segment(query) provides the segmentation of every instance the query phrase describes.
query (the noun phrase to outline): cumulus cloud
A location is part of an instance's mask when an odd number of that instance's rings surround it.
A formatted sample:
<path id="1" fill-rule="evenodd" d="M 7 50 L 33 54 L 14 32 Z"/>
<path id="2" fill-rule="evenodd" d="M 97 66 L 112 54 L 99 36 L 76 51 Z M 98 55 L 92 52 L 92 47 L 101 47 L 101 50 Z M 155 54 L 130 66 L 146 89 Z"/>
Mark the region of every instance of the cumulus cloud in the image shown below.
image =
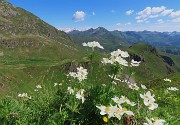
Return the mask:
<path id="1" fill-rule="evenodd" d="M 148 17 L 150 14 L 151 16 L 151 7 L 146 7 L 145 9 L 137 13 L 139 15 L 135 18 L 139 20 L 140 19 Z"/>
<path id="2" fill-rule="evenodd" d="M 157 20 L 158 23 L 164 23 L 164 20 L 162 19 Z"/>
<path id="3" fill-rule="evenodd" d="M 152 13 L 156 14 L 165 10 L 167 8 L 164 6 L 160 6 L 162 7 L 152 7 L 151 10 Z"/>
<path id="4" fill-rule="evenodd" d="M 135 11 L 133 10 L 128 10 L 127 12 L 126 10 L 126 15 L 130 15 Z"/>
<path id="5" fill-rule="evenodd" d="M 137 20 L 137 23 L 141 23 L 146 21 L 146 19 L 142 20 Z"/>
<path id="6" fill-rule="evenodd" d="M 136 17 L 137 23 L 147 22 L 148 20 L 148 19 L 161 17 L 165 16 L 169 16 L 168 15 L 173 18 L 179 18 L 180 16 L 180 10 L 179 10 L 175 12 L 174 11 L 173 13 L 174 9 L 166 9 L 166 8 L 165 6 L 162 6 L 158 7 L 147 7 L 143 10 L 139 12 L 138 12 Z M 156 21 L 159 23 L 163 23 L 165 22 L 160 19 Z M 176 20 L 172 21 L 175 22 L 175 21 Z"/>
<path id="7" fill-rule="evenodd" d="M 180 22 L 180 17 L 178 18 L 176 18 L 171 21 L 173 22 Z"/>
<path id="8" fill-rule="evenodd" d="M 168 9 L 166 10 L 165 10 L 162 12 L 161 13 L 162 16 L 164 16 L 168 15 L 172 13 L 174 9 Z"/>
<path id="9" fill-rule="evenodd" d="M 76 22 L 83 21 L 84 21 L 84 19 L 86 15 L 86 13 L 82 11 L 77 11 L 73 14 L 73 18 L 74 18 Z"/>
<path id="10" fill-rule="evenodd" d="M 147 17 L 151 18 L 155 18 L 159 16 L 158 14 L 163 11 L 165 11 L 166 7 L 164 6 L 160 6 L 162 7 L 154 7 L 150 8 L 152 7 L 147 7 L 143 10 L 137 13 L 139 15 L 135 18 L 139 20 L 140 19 L 147 18 Z"/>
<path id="11" fill-rule="evenodd" d="M 180 17 L 180 10 L 173 12 L 170 14 L 170 17 L 175 18 Z"/>

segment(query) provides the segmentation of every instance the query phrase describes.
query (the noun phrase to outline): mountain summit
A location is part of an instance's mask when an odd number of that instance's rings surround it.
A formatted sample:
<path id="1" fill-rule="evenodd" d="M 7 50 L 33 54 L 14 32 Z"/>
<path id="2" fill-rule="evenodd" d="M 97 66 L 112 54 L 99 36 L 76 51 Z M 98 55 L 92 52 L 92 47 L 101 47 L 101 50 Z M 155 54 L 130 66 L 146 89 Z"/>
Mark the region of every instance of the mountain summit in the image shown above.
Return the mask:
<path id="1" fill-rule="evenodd" d="M 5 58 L 7 54 L 8 55 L 12 58 L 16 59 L 21 57 L 24 58 L 30 58 L 36 56 L 39 58 L 43 57 L 44 58 L 51 58 L 55 59 L 60 58 L 65 58 L 68 54 L 68 57 L 72 56 L 77 53 L 77 51 L 76 47 L 68 35 L 64 32 L 59 30 L 43 21 L 39 18 L 31 13 L 25 10 L 18 7 L 16 7 L 4 0 L 1 0 L 0 3 L 0 51 L 3 51 Z"/>
<path id="2" fill-rule="evenodd" d="M 102 27 L 99 27 L 94 29 L 92 28 L 85 31 L 79 31 L 75 30 L 68 33 L 74 41 L 81 44 L 82 43 L 88 41 L 88 42 L 93 41 L 97 41 L 103 46 L 104 46 L 105 49 L 109 51 L 115 50 L 115 49 L 124 47 L 128 46 L 128 44 L 114 35 L 109 31 L 106 29 Z"/>

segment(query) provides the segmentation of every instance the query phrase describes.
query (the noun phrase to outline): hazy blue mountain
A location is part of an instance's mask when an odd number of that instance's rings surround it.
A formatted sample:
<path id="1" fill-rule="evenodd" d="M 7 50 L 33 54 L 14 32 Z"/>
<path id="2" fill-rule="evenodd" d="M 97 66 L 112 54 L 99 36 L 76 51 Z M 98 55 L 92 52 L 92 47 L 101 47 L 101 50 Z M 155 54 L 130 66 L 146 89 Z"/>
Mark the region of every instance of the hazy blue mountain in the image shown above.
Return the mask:
<path id="1" fill-rule="evenodd" d="M 81 31 L 75 30 L 68 33 L 75 42 L 79 43 L 96 40 L 98 41 L 108 49 L 112 49 L 120 47 L 120 45 L 125 46 L 131 45 L 135 43 L 140 42 L 146 43 L 157 47 L 167 46 L 176 47 L 180 47 L 180 33 L 178 32 L 159 32 L 153 31 L 155 32 L 149 31 L 123 31 L 125 32 L 116 30 L 112 31 L 109 31 L 104 28 L 100 27 L 99 27 L 95 29 L 90 29 L 85 31 Z"/>
<path id="2" fill-rule="evenodd" d="M 78 43 L 82 44 L 83 42 L 98 41 L 106 50 L 110 51 L 115 49 L 125 47 L 130 45 L 126 42 L 125 42 L 120 38 L 114 35 L 109 31 L 106 29 L 102 27 L 99 27 L 95 29 L 92 28 L 88 30 L 84 31 L 82 31 L 74 30 L 68 33 L 75 42 Z"/>

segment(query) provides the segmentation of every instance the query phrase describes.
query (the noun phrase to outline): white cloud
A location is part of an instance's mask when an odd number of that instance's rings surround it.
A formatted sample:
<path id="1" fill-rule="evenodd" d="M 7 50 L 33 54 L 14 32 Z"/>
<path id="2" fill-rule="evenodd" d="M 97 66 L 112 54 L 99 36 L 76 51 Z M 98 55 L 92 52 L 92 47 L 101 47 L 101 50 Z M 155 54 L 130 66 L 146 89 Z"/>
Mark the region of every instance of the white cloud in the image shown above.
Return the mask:
<path id="1" fill-rule="evenodd" d="M 147 7 L 143 10 L 139 12 L 138 12 L 136 17 L 137 23 L 147 22 L 149 20 L 147 19 L 162 17 L 162 16 L 166 16 L 170 15 L 170 17 L 175 18 L 176 18 L 180 17 L 180 10 L 179 10 L 175 12 L 174 11 L 173 13 L 174 9 L 166 9 L 166 7 L 164 6 L 160 6 L 162 7 Z M 162 23 L 162 20 L 160 19 L 156 21 L 159 23 Z"/>
<path id="2" fill-rule="evenodd" d="M 84 21 L 84 19 L 86 15 L 86 13 L 82 11 L 76 11 L 73 15 L 74 18 L 76 22 L 83 21 Z"/>
<path id="3" fill-rule="evenodd" d="M 135 11 L 133 10 L 128 10 L 127 12 L 126 10 L 126 15 L 130 15 Z"/>
<path id="4" fill-rule="evenodd" d="M 158 23 L 164 23 L 164 20 L 162 19 L 157 20 Z"/>
<path id="5" fill-rule="evenodd" d="M 180 10 L 173 12 L 170 14 L 170 17 L 174 18 L 179 17 L 180 17 Z"/>
<path id="6" fill-rule="evenodd" d="M 139 12 L 138 11 L 138 16 L 135 18 L 139 20 L 140 19 L 148 17 L 150 14 L 151 16 L 151 7 L 146 7 L 145 9 Z"/>
<path id="7" fill-rule="evenodd" d="M 133 23 L 129 22 L 125 24 L 125 26 L 130 25 Z"/>
<path id="8" fill-rule="evenodd" d="M 95 16 L 96 15 L 95 12 L 92 12 L 92 15 Z"/>
<path id="9" fill-rule="evenodd" d="M 122 24 L 120 23 L 115 24 L 118 26 L 119 26 Z"/>
<path id="10" fill-rule="evenodd" d="M 167 8 L 164 6 L 160 6 L 162 7 L 153 7 L 151 8 L 151 12 L 154 14 L 156 14 L 165 10 Z"/>
<path id="11" fill-rule="evenodd" d="M 145 20 L 137 20 L 137 23 L 141 23 L 146 21 Z"/>
<path id="12" fill-rule="evenodd" d="M 147 18 L 155 18 L 159 17 L 159 15 L 151 15 Z"/>
<path id="13" fill-rule="evenodd" d="M 152 7 L 147 7 L 143 10 L 137 13 L 138 16 L 135 18 L 137 19 L 140 20 L 138 19 L 149 18 L 155 18 L 159 16 L 158 13 L 163 12 L 161 11 L 165 11 L 166 7 L 162 6 L 160 7 L 154 7 L 150 8 Z"/>
<path id="14" fill-rule="evenodd" d="M 66 28 L 64 29 L 59 29 L 67 33 L 68 33 L 72 31 L 76 29 L 70 28 Z"/>
<path id="15" fill-rule="evenodd" d="M 171 21 L 173 22 L 180 22 L 180 17 L 178 18 L 176 18 Z"/>
<path id="16" fill-rule="evenodd" d="M 172 13 L 174 9 L 168 9 L 166 10 L 165 10 L 162 12 L 161 13 L 162 16 L 164 16 L 168 15 Z"/>

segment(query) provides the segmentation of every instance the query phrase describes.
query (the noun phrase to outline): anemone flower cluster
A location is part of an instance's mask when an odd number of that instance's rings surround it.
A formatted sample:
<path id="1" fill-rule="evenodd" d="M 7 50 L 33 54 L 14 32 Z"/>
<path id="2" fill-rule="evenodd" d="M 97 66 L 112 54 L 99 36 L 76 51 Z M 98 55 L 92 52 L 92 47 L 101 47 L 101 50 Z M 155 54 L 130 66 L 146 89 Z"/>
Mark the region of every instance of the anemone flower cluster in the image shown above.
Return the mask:
<path id="1" fill-rule="evenodd" d="M 173 81 L 167 78 L 162 79 L 167 82 L 171 82 Z"/>
<path id="2" fill-rule="evenodd" d="M 113 105 L 107 106 L 102 105 L 100 106 L 96 106 L 99 110 L 100 108 L 100 114 L 103 115 L 108 115 L 108 118 L 115 117 L 120 120 L 121 120 L 121 117 L 125 114 L 129 115 L 127 116 L 132 116 L 135 114 L 131 111 L 126 110 L 128 109 L 122 107 L 121 104 L 125 102 L 131 105 L 132 106 L 136 105 L 135 104 L 134 102 L 130 102 L 129 98 L 128 100 L 125 96 L 123 96 L 120 98 L 119 98 L 115 96 L 115 97 L 111 99 L 116 103 L 118 104 L 114 106 Z"/>
<path id="3" fill-rule="evenodd" d="M 149 109 L 152 110 L 156 109 L 158 106 L 158 104 L 157 103 L 153 103 L 155 102 L 154 95 L 154 93 L 152 96 L 150 91 L 149 91 L 143 95 L 141 93 L 140 96 L 143 100 L 144 98 L 144 103 L 146 107 L 147 105 Z"/>
<path id="4" fill-rule="evenodd" d="M 82 67 L 78 67 L 77 70 L 77 72 L 71 72 L 66 76 L 72 76 L 70 77 L 76 78 L 80 81 L 78 82 L 81 82 L 86 79 L 87 79 L 87 75 L 88 75 L 87 69 L 85 69 Z"/>
<path id="5" fill-rule="evenodd" d="M 152 118 L 151 120 L 147 118 L 146 119 L 148 123 L 143 123 L 143 125 L 163 125 L 166 121 L 162 119 L 154 118 L 156 119 Z"/>
<path id="6" fill-rule="evenodd" d="M 81 100 L 83 104 L 85 100 L 84 93 L 86 91 L 84 89 L 77 90 L 76 92 L 75 89 L 73 89 L 70 87 L 67 88 L 68 93 L 74 95 L 74 93 L 77 99 Z M 76 93 L 76 94 L 75 93 Z"/>
<path id="7" fill-rule="evenodd" d="M 37 85 L 36 87 L 37 89 L 41 89 L 43 87 L 41 85 Z"/>
<path id="8" fill-rule="evenodd" d="M 119 119 L 120 121 L 121 119 L 121 117 L 125 114 L 129 115 L 130 116 L 134 115 L 135 114 L 131 111 L 128 111 L 125 107 L 124 109 L 121 105 L 115 106 L 111 106 L 113 105 L 107 106 L 108 107 L 101 105 L 103 106 L 96 106 L 97 108 L 101 110 L 100 113 L 102 115 L 108 115 L 108 118 L 115 117 Z"/>
<path id="9" fill-rule="evenodd" d="M 40 89 L 43 87 L 40 85 L 36 85 L 36 89 L 33 90 L 37 92 L 39 88 Z"/>
<path id="10" fill-rule="evenodd" d="M 119 98 L 115 96 L 116 97 L 112 98 L 113 101 L 119 105 L 120 105 L 126 102 L 128 104 L 131 106 L 135 106 L 136 105 L 135 102 L 131 102 L 127 97 L 123 96 L 120 97 L 122 98 Z"/>
<path id="11" fill-rule="evenodd" d="M 62 83 L 54 83 L 54 86 L 62 86 Z"/>
<path id="12" fill-rule="evenodd" d="M 135 83 L 127 82 L 128 87 L 133 90 L 139 90 L 139 86 L 138 88 L 137 83 Z"/>
<path id="13" fill-rule="evenodd" d="M 107 63 L 111 64 L 116 65 L 114 64 L 119 64 L 123 66 L 129 66 L 128 62 L 123 58 L 125 58 L 129 57 L 129 56 L 128 52 L 120 50 L 121 49 L 117 49 L 116 51 L 111 52 L 111 54 L 110 58 L 103 58 L 103 60 L 101 62 L 104 64 L 109 64 Z M 140 62 L 138 62 L 133 60 L 132 59 L 130 67 L 131 66 L 139 66 Z"/>
<path id="14" fill-rule="evenodd" d="M 170 87 L 168 88 L 167 89 L 167 90 L 174 91 L 178 91 L 179 89 L 175 87 Z"/>
<path id="15" fill-rule="evenodd" d="M 104 49 L 103 46 L 100 45 L 99 42 L 95 41 L 92 42 L 84 43 L 81 45 L 89 47 L 93 49 L 96 47 L 102 49 Z"/>
<path id="16" fill-rule="evenodd" d="M 32 99 L 32 97 L 30 95 L 29 97 L 27 93 L 21 93 L 23 94 L 18 94 L 18 97 L 23 98 Z"/>

